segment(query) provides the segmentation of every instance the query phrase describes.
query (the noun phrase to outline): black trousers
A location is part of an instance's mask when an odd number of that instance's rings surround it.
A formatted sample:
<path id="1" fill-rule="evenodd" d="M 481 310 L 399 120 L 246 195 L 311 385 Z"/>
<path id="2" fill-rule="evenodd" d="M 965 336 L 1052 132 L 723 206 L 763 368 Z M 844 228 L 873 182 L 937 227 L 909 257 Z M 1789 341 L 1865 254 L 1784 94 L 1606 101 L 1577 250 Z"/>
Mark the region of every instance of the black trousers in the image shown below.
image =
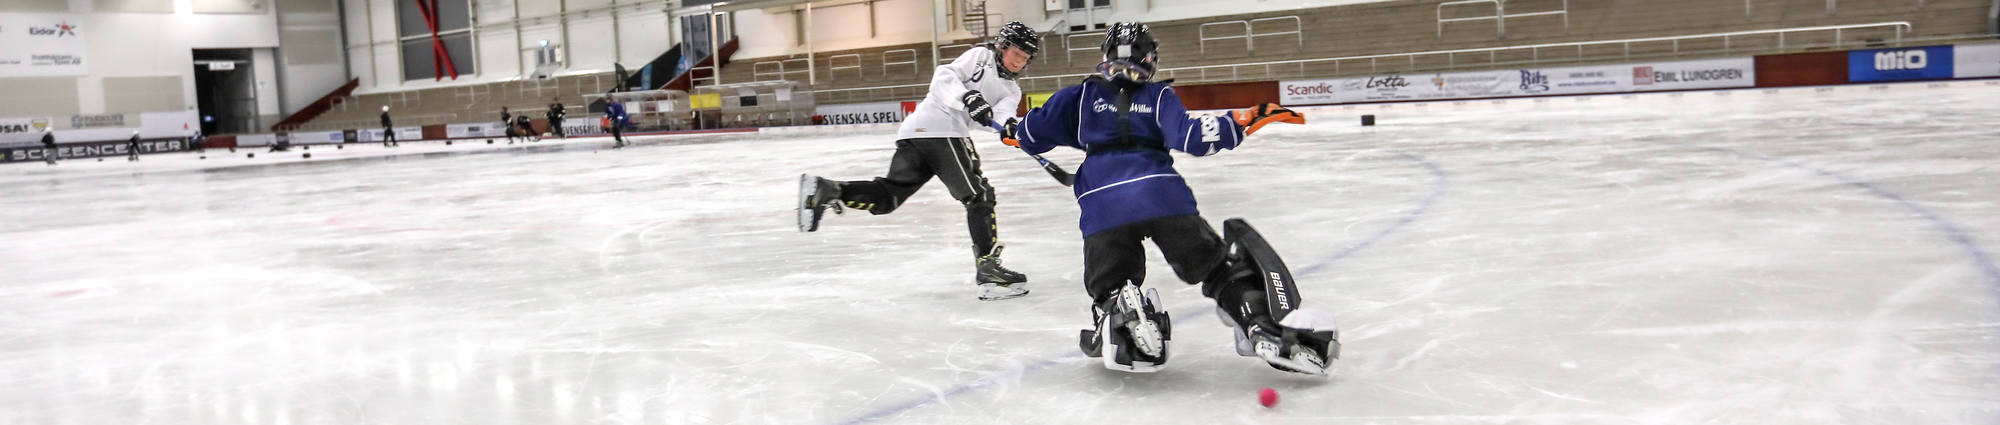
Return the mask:
<path id="1" fill-rule="evenodd" d="M 395 133 L 393 129 L 389 127 L 384 127 L 384 133 L 383 146 L 391 146 L 397 144 Z"/>
<path id="2" fill-rule="evenodd" d="M 1085 238 L 1085 288 L 1095 303 L 1101 304 L 1125 284 L 1143 285 L 1145 278 L 1145 250 L 1141 242 L 1150 237 L 1181 281 L 1193 284 L 1216 279 L 1224 272 L 1227 246 L 1210 225 L 1198 215 L 1181 215 L 1156 218 L 1103 230 Z"/>
<path id="3" fill-rule="evenodd" d="M 997 220 L 993 210 L 996 200 L 991 185 L 983 176 L 978 155 L 969 138 L 917 138 L 898 140 L 887 175 L 864 181 L 841 182 L 841 199 L 846 206 L 879 215 L 891 213 L 934 177 L 943 182 L 952 197 L 964 204 L 967 214 L 967 223 L 976 257 L 987 255 L 997 243 Z"/>
<path id="4" fill-rule="evenodd" d="M 553 135 L 557 137 L 565 137 L 562 125 L 563 118 L 550 118 L 550 128 Z"/>

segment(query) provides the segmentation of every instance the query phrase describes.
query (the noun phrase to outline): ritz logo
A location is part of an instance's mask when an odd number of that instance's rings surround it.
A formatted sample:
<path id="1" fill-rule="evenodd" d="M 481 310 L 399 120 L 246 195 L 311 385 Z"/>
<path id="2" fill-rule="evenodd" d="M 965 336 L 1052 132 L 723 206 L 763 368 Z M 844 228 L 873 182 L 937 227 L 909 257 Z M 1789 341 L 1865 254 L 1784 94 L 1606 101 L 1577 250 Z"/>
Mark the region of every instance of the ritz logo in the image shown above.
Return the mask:
<path id="1" fill-rule="evenodd" d="M 1529 70 L 1520 70 L 1520 90 L 1531 93 L 1544 92 L 1550 89 L 1549 82 L 1549 78 L 1541 72 Z"/>
<path id="2" fill-rule="evenodd" d="M 1927 68 L 1928 63 L 1926 51 L 1920 49 L 1878 52 L 1874 56 L 1874 68 L 1878 71 L 1913 70 L 1921 70 Z"/>
<path id="3" fill-rule="evenodd" d="M 57 37 L 72 36 L 76 36 L 74 30 L 79 27 L 69 24 L 65 20 L 53 27 L 29 27 L 27 31 L 30 36 L 53 36 Z"/>

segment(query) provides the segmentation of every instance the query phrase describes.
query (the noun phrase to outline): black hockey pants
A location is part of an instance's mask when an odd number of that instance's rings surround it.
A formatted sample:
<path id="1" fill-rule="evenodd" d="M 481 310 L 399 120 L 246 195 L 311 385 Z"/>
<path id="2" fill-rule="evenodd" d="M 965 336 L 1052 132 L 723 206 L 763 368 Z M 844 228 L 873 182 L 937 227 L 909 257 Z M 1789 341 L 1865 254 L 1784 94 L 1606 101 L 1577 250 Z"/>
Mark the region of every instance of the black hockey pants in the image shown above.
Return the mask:
<path id="1" fill-rule="evenodd" d="M 891 213 L 933 177 L 943 182 L 952 197 L 962 203 L 966 209 L 968 226 L 976 257 L 987 255 L 997 242 L 997 225 L 994 213 L 995 197 L 991 186 L 982 174 L 978 155 L 969 138 L 917 138 L 898 140 L 887 176 L 865 181 L 841 182 L 841 199 L 846 206 L 879 215 Z"/>

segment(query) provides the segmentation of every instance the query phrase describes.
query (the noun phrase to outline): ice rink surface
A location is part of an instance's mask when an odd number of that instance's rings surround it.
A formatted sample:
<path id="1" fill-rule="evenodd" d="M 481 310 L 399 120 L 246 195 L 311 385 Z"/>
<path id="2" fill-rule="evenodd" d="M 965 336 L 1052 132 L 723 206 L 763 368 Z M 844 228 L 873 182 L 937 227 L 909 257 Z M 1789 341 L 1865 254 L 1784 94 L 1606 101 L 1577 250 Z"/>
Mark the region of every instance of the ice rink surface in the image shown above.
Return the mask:
<path id="1" fill-rule="evenodd" d="M 411 143 L 397 151 L 359 145 L 300 162 L 287 155 L 152 155 L 135 164 L 118 160 L 0 166 L 7 199 L 0 230 L 0 425 L 139 424 L 1066 424 L 1861 423 L 2000 424 L 2000 169 L 2000 84 L 1972 82 L 1429 103 L 1312 109 L 1310 126 L 1275 126 L 1212 158 L 1177 157 L 1211 224 L 1242 216 L 1261 229 L 1298 273 L 1306 306 L 1330 311 L 1341 321 L 1346 351 L 1331 379 L 1286 374 L 1230 351 L 1228 335 L 1196 288 L 1178 283 L 1155 254 L 1148 283 L 1160 289 L 1176 320 L 1172 363 L 1155 375 L 1113 373 L 1077 354 L 1075 333 L 1090 322 L 1073 197 L 1024 156 L 981 136 L 986 173 L 999 193 L 998 213 L 1007 266 L 1031 276 L 1033 294 L 1009 301 L 977 302 L 962 208 L 934 182 L 892 216 L 831 216 L 820 233 L 797 233 L 791 211 L 799 173 L 863 180 L 886 171 L 893 135 L 648 137 L 619 152 L 601 138 L 521 147 Z M 1258 388 L 1275 387 L 1283 401 L 1268 410 L 1255 402 Z M 1061 150 L 1050 157 L 1074 169 L 1081 153 Z M 1380 115 L 1379 127 L 1356 126 L 1360 113 Z"/>

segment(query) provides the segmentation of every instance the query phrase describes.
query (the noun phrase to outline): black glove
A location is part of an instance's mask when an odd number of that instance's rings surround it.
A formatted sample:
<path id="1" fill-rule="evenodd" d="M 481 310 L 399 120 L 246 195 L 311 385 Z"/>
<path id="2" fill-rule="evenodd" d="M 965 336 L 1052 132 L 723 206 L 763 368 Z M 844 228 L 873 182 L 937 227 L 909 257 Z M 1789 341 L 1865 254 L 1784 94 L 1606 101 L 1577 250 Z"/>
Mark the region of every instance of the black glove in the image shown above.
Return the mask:
<path id="1" fill-rule="evenodd" d="M 1000 130 L 1000 134 L 1003 144 L 1010 146 L 1018 147 L 1017 131 L 1018 131 L 1019 120 L 1014 118 L 1009 118 L 1002 126 Z"/>
<path id="2" fill-rule="evenodd" d="M 963 95 L 961 99 L 964 104 L 965 109 L 973 120 L 985 126 L 989 127 L 993 127 L 993 113 L 991 107 L 980 92 L 976 90 L 972 90 Z"/>

